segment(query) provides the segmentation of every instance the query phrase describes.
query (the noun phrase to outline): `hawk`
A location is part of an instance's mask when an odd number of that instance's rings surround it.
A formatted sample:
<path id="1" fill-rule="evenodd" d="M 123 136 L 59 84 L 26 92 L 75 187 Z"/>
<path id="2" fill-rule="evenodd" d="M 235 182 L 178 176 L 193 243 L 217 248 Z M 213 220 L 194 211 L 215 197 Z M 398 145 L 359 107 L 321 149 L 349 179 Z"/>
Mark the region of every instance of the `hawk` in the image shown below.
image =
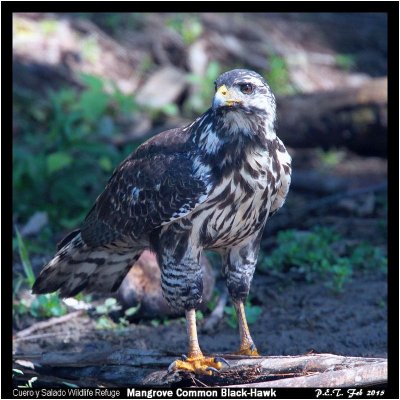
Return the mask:
<path id="1" fill-rule="evenodd" d="M 42 270 L 33 287 L 33 293 L 46 293 L 58 290 L 61 297 L 72 296 L 83 290 L 87 292 L 108 292 L 117 290 L 128 271 L 145 249 L 149 249 L 155 253 L 161 269 L 161 283 L 163 294 L 171 307 L 186 315 L 188 342 L 188 355 L 172 363 L 170 368 L 208 374 L 220 369 L 224 360 L 217 357 L 204 357 L 198 342 L 195 315 L 195 311 L 202 300 L 203 282 L 199 260 L 203 250 L 214 250 L 222 256 L 224 277 L 238 317 L 240 340 L 239 354 L 254 356 L 258 354 L 247 325 L 244 307 L 256 265 L 263 230 L 268 218 L 282 206 L 288 193 L 291 177 L 291 158 L 275 131 L 276 104 L 274 95 L 264 78 L 251 70 L 234 69 L 219 76 L 215 83 L 215 91 L 211 108 L 189 125 L 160 133 L 140 146 L 118 166 L 79 229 L 71 233 L 61 241 L 56 255 Z"/>

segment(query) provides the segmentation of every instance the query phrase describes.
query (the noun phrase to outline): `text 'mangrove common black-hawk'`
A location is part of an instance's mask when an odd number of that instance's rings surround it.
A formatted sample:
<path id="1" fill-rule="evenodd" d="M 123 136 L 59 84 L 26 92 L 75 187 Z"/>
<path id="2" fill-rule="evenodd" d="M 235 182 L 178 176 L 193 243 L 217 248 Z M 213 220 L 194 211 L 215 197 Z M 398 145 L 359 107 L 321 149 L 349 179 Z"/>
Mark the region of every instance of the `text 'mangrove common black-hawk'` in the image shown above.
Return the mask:
<path id="1" fill-rule="evenodd" d="M 58 290 L 62 297 L 72 296 L 83 290 L 87 292 L 108 292 L 117 290 L 129 270 L 145 249 L 155 252 L 161 269 L 161 282 L 163 293 L 171 307 L 186 314 L 188 338 L 188 354 L 181 360 L 176 360 L 169 368 L 209 374 L 221 368 L 223 359 L 203 356 L 197 338 L 195 311 L 202 299 L 203 281 L 199 259 L 203 250 L 213 250 L 221 254 L 223 262 L 223 274 L 238 317 L 240 338 L 239 354 L 258 355 L 247 325 L 244 308 L 255 268 L 262 234 L 267 219 L 282 206 L 288 193 L 291 177 L 291 158 L 275 131 L 276 104 L 274 96 L 265 80 L 257 73 L 242 68 L 223 73 L 215 82 L 215 93 L 211 108 L 187 126 L 162 132 L 141 145 L 117 167 L 80 228 L 61 241 L 57 254 L 43 269 L 33 287 L 33 293 L 46 293 Z"/>

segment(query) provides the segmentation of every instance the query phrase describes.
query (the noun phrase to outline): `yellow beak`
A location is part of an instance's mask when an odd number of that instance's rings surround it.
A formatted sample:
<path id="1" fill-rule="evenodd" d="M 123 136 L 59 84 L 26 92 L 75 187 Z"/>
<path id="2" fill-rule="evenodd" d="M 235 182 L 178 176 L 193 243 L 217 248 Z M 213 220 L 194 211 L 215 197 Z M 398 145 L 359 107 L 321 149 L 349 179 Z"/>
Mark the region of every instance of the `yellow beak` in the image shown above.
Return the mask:
<path id="1" fill-rule="evenodd" d="M 212 107 L 214 110 L 222 106 L 233 106 L 233 105 L 241 103 L 241 101 L 239 100 L 234 99 L 228 89 L 225 85 L 221 85 L 217 90 L 214 96 Z"/>

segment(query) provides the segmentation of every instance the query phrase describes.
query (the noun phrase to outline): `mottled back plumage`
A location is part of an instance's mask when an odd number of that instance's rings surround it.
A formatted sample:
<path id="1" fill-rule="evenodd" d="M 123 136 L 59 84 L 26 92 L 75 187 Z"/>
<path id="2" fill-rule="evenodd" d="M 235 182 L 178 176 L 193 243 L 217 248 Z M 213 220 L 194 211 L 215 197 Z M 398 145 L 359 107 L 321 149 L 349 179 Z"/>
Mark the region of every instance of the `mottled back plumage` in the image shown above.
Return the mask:
<path id="1" fill-rule="evenodd" d="M 117 167 L 104 190 L 88 214 L 80 229 L 67 236 L 61 243 L 61 247 L 54 258 L 45 266 L 33 288 L 37 294 L 60 289 L 61 296 L 71 296 L 82 290 L 109 291 L 116 290 L 129 269 L 144 249 L 150 249 L 156 253 L 161 268 L 163 292 L 170 305 L 180 310 L 193 308 L 201 301 L 202 283 L 199 256 L 204 249 L 214 249 L 222 255 L 224 263 L 223 269 L 231 296 L 238 299 L 247 297 L 256 262 L 261 236 L 268 216 L 278 210 L 284 202 L 290 186 L 291 160 L 283 144 L 275 134 L 275 98 L 265 80 L 254 72 L 246 70 L 234 70 L 222 74 L 216 81 L 216 90 L 212 107 L 188 126 L 163 132 L 144 143 Z"/>

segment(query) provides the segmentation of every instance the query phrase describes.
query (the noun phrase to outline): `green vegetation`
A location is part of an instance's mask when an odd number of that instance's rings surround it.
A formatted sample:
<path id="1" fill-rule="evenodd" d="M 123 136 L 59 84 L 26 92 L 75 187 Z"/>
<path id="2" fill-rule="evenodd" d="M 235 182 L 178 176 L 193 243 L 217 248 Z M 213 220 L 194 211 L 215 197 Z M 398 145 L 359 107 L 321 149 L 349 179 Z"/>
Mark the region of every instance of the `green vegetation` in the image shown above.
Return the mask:
<path id="1" fill-rule="evenodd" d="M 222 73 L 222 68 L 218 62 L 213 61 L 209 63 L 204 76 L 197 75 L 193 74 L 187 74 L 187 81 L 195 86 L 195 90 L 188 99 L 184 107 L 184 111 L 190 115 L 197 115 L 200 113 L 202 113 L 211 106 L 211 103 L 214 93 L 212 89 L 213 87 L 213 83 L 218 76 Z"/>
<path id="2" fill-rule="evenodd" d="M 28 380 L 27 380 L 26 384 L 22 385 L 19 385 L 18 388 L 31 388 L 33 387 L 33 383 L 37 380 L 37 377 L 33 377 Z M 24 373 L 22 370 L 15 368 L 13 368 L 12 371 L 12 377 L 14 377 L 14 375 L 24 375 Z"/>
<path id="3" fill-rule="evenodd" d="M 59 23 L 57 20 L 53 19 L 43 19 L 39 24 L 41 31 L 47 35 L 50 36 L 57 30 Z"/>
<path id="4" fill-rule="evenodd" d="M 18 253 L 23 269 L 23 273 L 16 273 L 13 283 L 14 303 L 13 313 L 15 321 L 19 325 L 20 318 L 27 315 L 37 318 L 57 317 L 67 313 L 67 308 L 56 294 L 33 296 L 20 290 L 25 287 L 31 288 L 35 280 L 29 254 L 48 254 L 54 251 L 54 235 L 62 231 L 67 231 L 75 228 L 82 222 L 92 203 L 104 187 L 114 167 L 132 150 L 132 146 L 121 151 L 109 140 L 120 129 L 119 127 L 137 108 L 132 97 L 124 95 L 112 84 L 92 75 L 82 75 L 81 79 L 87 88 L 83 90 L 72 88 L 49 91 L 46 96 L 36 98 L 33 93 L 16 88 L 13 99 L 15 128 L 13 152 L 13 210 L 16 221 L 21 223 L 25 222 L 38 210 L 46 211 L 50 222 L 33 238 L 22 238 L 16 228 L 13 240 L 13 251 Z"/>
<path id="5" fill-rule="evenodd" d="M 220 291 L 216 288 L 214 288 L 213 293 L 211 298 L 207 304 L 207 310 L 211 312 L 214 310 L 217 305 L 217 303 L 221 294 L 220 295 Z M 214 253 L 210 252 L 207 252 L 207 257 L 211 263 L 214 269 L 218 268 L 220 264 L 219 263 L 220 259 L 219 256 Z M 216 260 L 216 255 L 218 258 L 218 263 Z M 214 256 L 211 259 L 210 255 Z"/>
<path id="6" fill-rule="evenodd" d="M 82 75 L 82 80 L 86 86 L 85 90 L 80 92 L 72 88 L 49 92 L 48 97 L 34 102 L 30 94 L 19 91 L 15 92 L 14 101 L 18 132 L 15 138 L 13 150 L 13 183 L 14 213 L 25 222 L 36 210 L 46 210 L 49 216 L 52 231 L 57 232 L 74 228 L 82 221 L 96 197 L 102 190 L 112 170 L 132 148 L 128 148 L 122 153 L 110 142 L 110 138 L 118 131 L 118 127 L 128 115 L 137 109 L 132 97 L 123 94 L 111 85 L 111 93 L 105 90 L 106 83 L 96 76 Z"/>
<path id="7" fill-rule="evenodd" d="M 24 270 L 25 276 L 26 281 L 30 287 L 32 287 L 35 280 L 35 278 L 29 258 L 28 252 L 23 240 L 17 228 L 16 229 L 16 235 L 17 243 L 19 254 L 22 264 Z"/>
<path id="8" fill-rule="evenodd" d="M 83 20 L 88 20 L 92 21 L 102 29 L 112 36 L 117 36 L 121 33 L 122 34 L 128 30 L 136 30 L 140 31 L 144 26 L 146 22 L 146 13 L 124 13 L 84 12 L 77 13 L 67 13 L 74 18 L 79 18 Z"/>
<path id="9" fill-rule="evenodd" d="M 27 249 L 18 230 L 16 228 L 16 236 L 18 247 L 20 257 L 24 272 L 24 276 L 20 274 L 13 281 L 13 293 L 14 297 L 13 301 L 14 305 L 13 310 L 13 317 L 18 321 L 20 317 L 28 314 L 35 318 L 52 317 L 57 317 L 65 314 L 67 310 L 66 306 L 64 304 L 56 294 L 46 294 L 33 297 L 25 297 L 19 298 L 19 292 L 22 285 L 25 285 L 31 288 L 35 280 L 35 278 Z"/>
<path id="10" fill-rule="evenodd" d="M 290 83 L 288 67 L 284 58 L 280 56 L 276 55 L 272 55 L 268 57 L 269 69 L 264 75 L 273 92 L 277 95 L 281 96 L 294 94 L 295 90 Z"/>
<path id="11" fill-rule="evenodd" d="M 170 325 L 171 319 L 167 317 L 163 317 L 161 318 L 154 318 L 150 320 L 150 324 L 154 327 L 157 327 L 161 325 L 167 326 Z M 185 324 L 185 318 L 180 318 L 177 320 L 181 321 L 182 324 Z"/>
<path id="12" fill-rule="evenodd" d="M 251 294 L 247 299 L 245 305 L 245 310 L 248 324 L 254 324 L 262 312 L 262 308 L 260 306 L 252 304 Z M 238 325 L 238 323 L 235 308 L 232 306 L 225 306 L 224 309 L 225 321 L 231 328 L 236 329 Z M 207 304 L 207 311 L 212 312 L 217 305 L 219 298 L 221 294 L 219 290 L 215 288 L 211 300 Z M 197 310 L 196 315 L 198 320 L 201 321 L 204 317 L 203 313 Z"/>
<path id="13" fill-rule="evenodd" d="M 200 36 L 203 31 L 203 27 L 201 22 L 196 15 L 176 14 L 170 18 L 166 21 L 166 25 L 172 29 L 180 35 L 185 45 L 187 46 L 193 43 Z"/>
<path id="14" fill-rule="evenodd" d="M 387 258 L 381 248 L 372 246 L 362 241 L 356 243 L 347 241 L 331 228 L 317 227 L 309 232 L 303 232 L 292 230 L 281 231 L 278 235 L 278 246 L 269 256 L 261 255 L 259 265 L 261 271 L 273 271 L 284 272 L 290 270 L 294 271 L 309 282 L 321 281 L 335 292 L 341 292 L 356 271 L 376 271 L 387 272 Z"/>
<path id="15" fill-rule="evenodd" d="M 340 68 L 347 71 L 354 70 L 356 66 L 356 60 L 354 55 L 348 54 L 337 54 L 335 57 L 336 65 Z"/>
<path id="16" fill-rule="evenodd" d="M 120 149 L 111 141 L 117 132 L 123 131 L 123 126 L 139 108 L 133 96 L 124 95 L 113 84 L 93 75 L 81 74 L 81 81 L 86 86 L 84 90 L 72 87 L 49 91 L 44 95 L 39 96 L 25 89 L 15 88 L 13 101 L 15 128 L 13 152 L 13 185 L 14 213 L 19 223 L 26 222 L 36 211 L 46 211 L 49 217 L 49 225 L 44 228 L 32 243 L 28 239 L 26 245 L 33 254 L 51 253 L 51 238 L 57 233 L 74 229 L 81 223 L 97 196 L 103 189 L 112 171 L 128 153 L 135 149 L 133 145 Z M 184 104 L 183 111 L 189 117 L 200 114 L 210 106 L 213 93 L 209 86 L 222 71 L 222 66 L 216 62 L 210 62 L 204 76 L 188 74 L 187 78 L 196 88 Z M 163 116 L 176 116 L 179 110 L 176 103 L 166 105 L 162 110 L 147 110 L 149 117 L 156 120 Z M 271 80 L 278 86 L 283 87 L 278 77 L 282 71 L 278 58 L 272 58 Z M 54 28 L 52 24 L 46 24 L 46 30 Z M 149 68 L 150 59 L 142 68 Z M 89 50 L 90 55 L 95 50 Z"/>
<path id="17" fill-rule="evenodd" d="M 329 169 L 336 166 L 341 163 L 344 159 L 346 154 L 343 150 L 338 150 L 334 149 L 330 150 L 316 149 L 316 155 L 319 161 L 319 164 L 325 169 Z"/>
<path id="18" fill-rule="evenodd" d="M 103 304 L 96 306 L 95 313 L 99 316 L 96 321 L 95 328 L 101 330 L 124 330 L 129 324 L 127 317 L 134 315 L 140 309 L 140 305 L 126 309 L 123 316 L 118 318 L 118 322 L 114 322 L 109 315 L 113 312 L 120 311 L 122 307 L 120 306 L 115 298 L 107 298 Z"/>
<path id="19" fill-rule="evenodd" d="M 34 297 L 33 300 L 28 300 L 23 298 L 19 300 L 15 300 L 13 309 L 14 313 L 14 317 L 18 318 L 23 315 L 27 313 L 36 318 L 43 318 L 58 317 L 66 314 L 67 310 L 66 306 L 62 303 L 59 297 L 55 294 L 46 294 L 44 295 L 39 295 Z"/>
<path id="20" fill-rule="evenodd" d="M 33 388 L 33 383 L 39 378 L 35 377 L 33 377 L 29 379 L 25 385 L 20 385 L 17 387 L 22 388 Z"/>
<path id="21" fill-rule="evenodd" d="M 256 322 L 262 312 L 262 307 L 252 304 L 250 299 L 248 298 L 245 305 L 245 310 L 247 322 L 250 325 Z M 227 306 L 224 308 L 224 312 L 227 317 L 225 320 L 231 328 L 236 329 L 238 325 L 237 317 L 235 309 L 233 306 Z"/>

